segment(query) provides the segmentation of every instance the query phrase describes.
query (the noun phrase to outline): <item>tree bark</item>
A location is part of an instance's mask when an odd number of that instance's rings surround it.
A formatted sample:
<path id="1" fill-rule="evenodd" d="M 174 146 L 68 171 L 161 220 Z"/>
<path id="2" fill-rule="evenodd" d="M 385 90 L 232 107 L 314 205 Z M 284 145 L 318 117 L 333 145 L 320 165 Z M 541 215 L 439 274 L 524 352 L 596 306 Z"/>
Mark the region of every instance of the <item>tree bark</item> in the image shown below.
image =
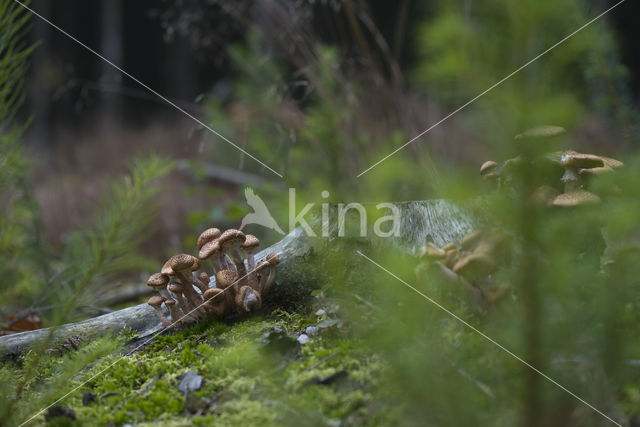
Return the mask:
<path id="1" fill-rule="evenodd" d="M 362 248 L 373 247 L 391 247 L 413 256 L 418 255 L 428 241 L 440 247 L 449 242 L 460 242 L 463 236 L 475 229 L 487 227 L 486 199 L 475 199 L 463 202 L 453 202 L 441 199 L 436 200 L 402 202 L 394 203 L 400 210 L 399 234 L 386 238 L 374 237 L 372 224 L 368 225 L 367 236 L 360 236 L 359 219 L 347 215 L 344 236 L 337 236 L 338 225 L 334 223 L 329 232 L 329 237 L 315 237 L 306 235 L 300 226 L 278 242 L 258 253 L 256 259 L 264 259 L 268 253 L 275 252 L 281 261 L 277 268 L 276 281 L 265 299 L 276 301 L 292 298 L 296 295 L 308 295 L 311 290 L 321 285 L 331 267 L 324 263 L 324 251 L 355 250 L 353 246 Z M 164 328 L 153 309 L 148 304 L 141 304 L 90 319 L 57 327 L 51 347 L 72 338 L 89 339 L 128 328 L 138 332 L 140 338 L 153 334 Z M 34 342 L 47 336 L 49 329 L 39 329 L 0 337 L 0 356 L 16 355 L 30 348 Z M 321 236 L 321 218 L 314 214 L 308 222 L 313 230 Z M 333 206 L 330 218 L 335 218 L 336 210 Z"/>

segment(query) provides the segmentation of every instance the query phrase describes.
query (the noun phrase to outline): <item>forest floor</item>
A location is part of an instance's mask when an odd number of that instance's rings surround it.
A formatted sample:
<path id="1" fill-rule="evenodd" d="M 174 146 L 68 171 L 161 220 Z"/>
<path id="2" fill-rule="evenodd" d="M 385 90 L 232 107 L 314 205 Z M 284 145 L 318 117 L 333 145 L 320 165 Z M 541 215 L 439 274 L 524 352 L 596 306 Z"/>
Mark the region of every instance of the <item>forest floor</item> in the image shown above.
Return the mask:
<path id="1" fill-rule="evenodd" d="M 160 335 L 147 343 L 125 333 L 117 337 L 129 341 L 118 354 L 112 355 L 85 369 L 68 384 L 70 389 L 81 384 L 79 389 L 38 418 L 49 425 L 197 425 L 367 425 L 394 424 L 394 414 L 384 402 L 379 381 L 385 368 L 380 359 L 360 340 L 350 335 L 338 314 L 339 307 L 329 304 L 323 307 L 307 305 L 295 313 L 266 309 L 256 314 L 223 323 L 211 320 Z M 50 364 L 55 365 L 58 359 L 53 357 Z"/>

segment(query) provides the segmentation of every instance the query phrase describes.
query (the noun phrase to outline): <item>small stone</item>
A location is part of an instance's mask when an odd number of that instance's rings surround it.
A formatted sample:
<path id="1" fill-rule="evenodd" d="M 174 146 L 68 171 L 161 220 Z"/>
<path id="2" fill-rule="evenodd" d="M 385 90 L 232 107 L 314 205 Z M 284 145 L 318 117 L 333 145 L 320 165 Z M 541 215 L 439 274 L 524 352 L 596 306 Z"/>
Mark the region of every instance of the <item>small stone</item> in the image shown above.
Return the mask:
<path id="1" fill-rule="evenodd" d="M 325 315 L 326 315 L 326 311 L 324 309 L 320 309 L 316 311 L 315 315 L 319 317 L 321 317 Z"/>
<path id="2" fill-rule="evenodd" d="M 203 377 L 199 375 L 193 371 L 189 371 L 177 377 L 181 381 L 178 387 L 178 390 L 183 393 L 188 393 L 186 392 L 193 391 L 201 389 Z"/>
<path id="3" fill-rule="evenodd" d="M 305 332 L 309 337 L 313 337 L 317 335 L 318 333 L 318 327 L 316 326 L 308 326 L 305 331 Z"/>
<path id="4" fill-rule="evenodd" d="M 301 334 L 297 339 L 298 342 L 303 345 L 309 342 L 310 339 L 308 335 L 304 334 Z"/>

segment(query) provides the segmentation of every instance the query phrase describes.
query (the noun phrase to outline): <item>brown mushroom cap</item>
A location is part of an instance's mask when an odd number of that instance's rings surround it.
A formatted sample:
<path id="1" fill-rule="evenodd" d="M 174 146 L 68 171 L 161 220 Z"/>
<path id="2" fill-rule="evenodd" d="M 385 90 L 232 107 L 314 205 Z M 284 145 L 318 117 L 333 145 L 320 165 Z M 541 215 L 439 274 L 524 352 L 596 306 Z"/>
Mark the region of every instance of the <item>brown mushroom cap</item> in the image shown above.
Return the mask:
<path id="1" fill-rule="evenodd" d="M 603 156 L 601 156 L 601 158 L 606 166 L 608 166 L 615 169 L 624 166 L 624 163 L 616 159 L 611 158 Z"/>
<path id="2" fill-rule="evenodd" d="M 246 238 L 245 234 L 239 230 L 233 229 L 229 229 L 224 231 L 218 239 L 223 250 L 236 246 L 237 247 L 241 246 L 245 242 Z"/>
<path id="3" fill-rule="evenodd" d="M 223 289 L 219 288 L 209 288 L 203 295 L 205 301 L 209 301 L 214 298 L 216 297 L 216 295 L 223 293 Z"/>
<path id="4" fill-rule="evenodd" d="M 573 150 L 564 150 L 566 151 L 553 152 L 545 157 L 553 163 L 564 167 L 583 168 L 589 168 L 604 167 L 604 161 L 602 157 L 591 154 L 579 153 Z"/>
<path id="5" fill-rule="evenodd" d="M 218 239 L 205 243 L 200 250 L 198 256 L 199 259 L 204 260 L 212 256 L 217 253 L 221 250 L 220 243 Z"/>
<path id="6" fill-rule="evenodd" d="M 602 167 L 588 168 L 579 169 L 577 174 L 584 175 L 588 175 L 593 176 L 606 174 L 612 172 L 614 172 L 614 169 L 606 164 Z"/>
<path id="7" fill-rule="evenodd" d="M 260 244 L 260 242 L 258 238 L 253 235 L 249 234 L 246 234 L 244 243 L 242 244 L 242 248 L 249 251 L 257 248 Z"/>
<path id="8" fill-rule="evenodd" d="M 148 304 L 153 307 L 156 308 L 160 307 L 164 301 L 164 298 L 158 295 L 157 295 L 150 297 L 148 301 Z"/>
<path id="9" fill-rule="evenodd" d="M 565 134 L 566 130 L 559 126 L 543 125 L 541 126 L 533 127 L 515 136 L 514 140 L 546 139 Z"/>
<path id="10" fill-rule="evenodd" d="M 471 253 L 459 259 L 453 267 L 452 270 L 456 273 L 468 278 L 475 278 L 485 276 L 491 274 L 497 269 L 497 265 L 490 257 L 482 253 Z"/>
<path id="11" fill-rule="evenodd" d="M 456 263 L 461 256 L 461 253 L 456 249 L 450 249 L 446 251 L 446 254 L 443 262 L 445 266 L 449 267 L 447 268 L 452 268 Z"/>
<path id="12" fill-rule="evenodd" d="M 279 257 L 278 257 L 276 253 L 270 253 L 266 256 L 266 260 L 271 266 L 276 265 L 280 263 Z"/>
<path id="13" fill-rule="evenodd" d="M 498 170 L 498 165 L 496 162 L 492 161 L 486 161 L 481 165 L 480 170 L 480 175 L 486 180 L 490 179 L 496 176 L 497 168 Z"/>
<path id="14" fill-rule="evenodd" d="M 461 250 L 465 251 L 471 249 L 476 246 L 477 243 L 481 240 L 485 233 L 484 231 L 480 230 L 476 230 L 464 236 L 461 242 Z"/>
<path id="15" fill-rule="evenodd" d="M 254 271 L 255 272 L 260 272 L 265 269 L 271 266 L 271 265 L 268 261 L 262 260 L 257 265 Z"/>
<path id="16" fill-rule="evenodd" d="M 175 294 L 182 294 L 183 290 L 184 292 L 184 287 L 182 284 L 178 283 L 172 283 L 168 286 L 168 290 Z"/>
<path id="17" fill-rule="evenodd" d="M 155 273 L 151 275 L 150 276 L 147 282 L 147 285 L 153 287 L 165 287 L 168 283 L 170 278 L 166 275 L 161 273 Z"/>
<path id="18" fill-rule="evenodd" d="M 164 299 L 164 302 L 166 306 L 171 306 L 176 304 L 176 301 L 172 299 Z"/>
<path id="19" fill-rule="evenodd" d="M 446 255 L 445 251 L 441 249 L 436 247 L 432 244 L 427 242 L 425 250 L 422 255 L 422 258 L 425 258 L 429 260 L 436 260 L 443 259 Z"/>
<path id="20" fill-rule="evenodd" d="M 590 192 L 585 190 L 581 189 L 561 194 L 556 197 L 553 201 L 553 206 L 566 207 L 571 207 L 585 205 L 591 205 L 598 204 L 602 201 L 598 196 Z"/>
<path id="21" fill-rule="evenodd" d="M 221 231 L 217 228 L 209 228 L 201 233 L 197 240 L 197 245 L 198 251 L 207 243 L 218 238 L 221 234 Z"/>
<path id="22" fill-rule="evenodd" d="M 168 263 L 172 270 L 175 272 L 189 269 L 190 270 L 194 270 L 196 266 L 199 268 L 199 263 L 198 259 L 191 255 L 187 254 L 179 254 L 171 257 L 168 261 Z"/>
<path id="23" fill-rule="evenodd" d="M 443 246 L 442 249 L 443 250 L 446 252 L 453 249 L 457 249 L 457 247 L 455 243 L 451 242 Z"/>
<path id="24" fill-rule="evenodd" d="M 232 285 L 237 281 L 239 277 L 237 272 L 233 270 L 221 270 L 216 273 L 216 282 L 218 287 L 222 289 L 226 289 L 228 287 Z"/>
<path id="25" fill-rule="evenodd" d="M 198 278 L 201 281 L 206 284 L 208 284 L 210 280 L 210 276 L 204 271 L 203 271 L 199 273 Z"/>
<path id="26" fill-rule="evenodd" d="M 173 276 L 174 274 L 174 272 L 170 264 L 170 260 L 169 260 L 165 262 L 161 270 L 161 274 L 168 276 Z"/>

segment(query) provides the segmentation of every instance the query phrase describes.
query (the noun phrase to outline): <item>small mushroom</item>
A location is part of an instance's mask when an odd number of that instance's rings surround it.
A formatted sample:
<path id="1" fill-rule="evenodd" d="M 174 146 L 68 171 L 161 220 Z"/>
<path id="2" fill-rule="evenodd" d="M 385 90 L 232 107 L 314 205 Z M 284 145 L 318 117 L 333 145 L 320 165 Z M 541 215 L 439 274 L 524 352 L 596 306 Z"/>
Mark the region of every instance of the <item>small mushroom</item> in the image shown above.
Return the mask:
<path id="1" fill-rule="evenodd" d="M 580 189 L 573 191 L 564 193 L 557 196 L 553 201 L 553 206 L 564 207 L 571 207 L 587 205 L 593 205 L 598 204 L 602 201 L 598 196 L 588 191 Z"/>
<path id="2" fill-rule="evenodd" d="M 204 292 L 209 288 L 209 284 L 211 279 L 209 275 L 204 271 L 202 271 L 198 274 L 197 278 L 200 282 L 206 286 L 206 289 L 202 291 Z"/>
<path id="3" fill-rule="evenodd" d="M 580 175 L 593 176 L 603 175 L 609 173 L 614 172 L 613 168 L 605 164 L 605 165 L 601 167 L 587 168 L 583 168 L 578 170 L 578 174 Z"/>
<path id="4" fill-rule="evenodd" d="M 508 236 L 499 229 L 493 228 L 485 232 L 474 248 L 472 253 L 485 255 L 497 262 L 496 260 L 501 260 L 500 263 L 504 262 L 509 263 L 510 254 L 509 245 L 510 240 Z"/>
<path id="5" fill-rule="evenodd" d="M 443 246 L 442 249 L 443 250 L 446 252 L 453 249 L 457 249 L 457 247 L 455 243 L 451 242 Z"/>
<path id="6" fill-rule="evenodd" d="M 492 180 L 498 178 L 498 171 L 499 165 L 494 161 L 486 161 L 481 165 L 480 169 L 480 173 L 481 177 L 485 180 Z"/>
<path id="7" fill-rule="evenodd" d="M 245 241 L 242 245 L 242 249 L 243 249 L 247 257 L 248 280 L 249 284 L 253 289 L 257 289 L 258 281 L 255 273 L 254 272 L 256 265 L 255 258 L 255 254 L 257 251 L 260 243 L 259 239 L 254 236 L 247 233 Z"/>
<path id="8" fill-rule="evenodd" d="M 228 270 L 222 270 L 216 273 L 216 281 L 217 287 L 224 291 L 225 297 L 226 302 L 228 307 L 234 307 L 234 299 L 236 292 L 238 288 L 237 282 L 239 278 L 237 271 L 226 269 Z"/>
<path id="9" fill-rule="evenodd" d="M 483 237 L 485 232 L 480 230 L 476 230 L 464 236 L 461 242 L 461 251 L 468 251 L 474 248 Z"/>
<path id="10" fill-rule="evenodd" d="M 439 260 L 444 259 L 446 255 L 445 251 L 435 246 L 431 243 L 427 243 L 424 251 L 421 256 L 421 259 L 428 261 Z"/>
<path id="11" fill-rule="evenodd" d="M 216 239 L 209 242 L 205 243 L 199 251 L 198 257 L 200 260 L 204 260 L 208 259 L 212 264 L 214 270 L 214 274 L 222 270 L 227 269 L 224 260 L 224 254 L 222 251 L 219 240 Z"/>
<path id="12" fill-rule="evenodd" d="M 197 240 L 197 247 L 199 251 L 206 243 L 207 243 L 216 239 L 220 236 L 221 232 L 218 228 L 209 228 L 201 233 Z"/>
<path id="13" fill-rule="evenodd" d="M 260 293 L 256 291 L 249 286 L 243 286 L 237 294 L 235 298 L 235 302 L 237 311 L 241 313 L 245 313 L 257 310 L 261 307 L 261 297 Z"/>
<path id="14" fill-rule="evenodd" d="M 247 256 L 247 265 L 249 270 L 253 270 L 256 265 L 254 256 L 258 249 L 260 242 L 258 238 L 251 234 L 247 234 L 244 242 L 241 246 Z"/>
<path id="15" fill-rule="evenodd" d="M 620 167 L 624 166 L 624 163 L 616 159 L 611 158 L 603 156 L 600 156 L 606 166 L 616 169 Z"/>
<path id="16" fill-rule="evenodd" d="M 267 293 L 275 279 L 276 271 L 275 267 L 280 263 L 279 257 L 274 253 L 269 253 L 266 257 L 266 261 L 270 264 L 270 268 L 269 268 L 267 280 L 264 287 L 260 291 L 263 295 Z"/>
<path id="17" fill-rule="evenodd" d="M 198 307 L 202 302 L 201 296 L 197 293 L 193 287 L 195 281 L 193 280 L 192 271 L 196 270 L 199 266 L 199 262 L 197 258 L 187 254 L 179 254 L 171 257 L 165 264 L 162 271 L 169 275 L 177 278 L 184 286 L 184 295 L 194 307 Z"/>
<path id="18" fill-rule="evenodd" d="M 262 295 L 266 295 L 268 289 L 267 285 L 268 277 L 272 269 L 270 264 L 268 261 L 262 260 L 257 264 L 255 271 L 257 276 L 259 280 L 258 288 L 258 292 Z"/>
<path id="19" fill-rule="evenodd" d="M 169 311 L 173 321 L 173 323 L 179 324 L 183 322 L 184 314 L 180 308 L 177 304 L 175 300 L 170 298 L 163 301 L 165 305 Z"/>
<path id="20" fill-rule="evenodd" d="M 227 310 L 226 302 L 224 294 L 224 290 L 220 288 L 209 288 L 204 294 L 204 307 L 213 315 L 218 318 L 222 318 Z"/>
<path id="21" fill-rule="evenodd" d="M 457 249 L 453 248 L 455 249 L 450 249 L 446 251 L 446 254 L 444 260 L 442 261 L 444 265 L 451 269 L 455 264 L 460 257 L 461 257 L 461 254 Z"/>
<path id="22" fill-rule="evenodd" d="M 480 277 L 486 276 L 496 271 L 497 267 L 496 263 L 486 254 L 473 252 L 464 256 L 457 261 L 452 270 L 456 273 L 472 281 Z"/>
<path id="23" fill-rule="evenodd" d="M 580 187 L 579 183 L 580 181 L 578 171 L 582 169 L 587 169 L 603 167 L 604 163 L 603 159 L 599 156 L 589 154 L 579 153 L 573 150 L 566 150 L 564 151 L 556 152 L 549 154 L 546 158 L 555 164 L 564 167 L 564 173 L 561 180 L 564 185 L 564 192 L 567 193 L 571 191 L 576 190 Z"/>
<path id="24" fill-rule="evenodd" d="M 164 297 L 156 295 L 149 298 L 148 303 L 155 310 L 158 317 L 165 327 L 169 327 L 172 323 L 165 317 L 160 307 L 164 301 Z"/>
<path id="25" fill-rule="evenodd" d="M 562 135 L 566 133 L 565 129 L 559 126 L 545 125 L 541 125 L 529 129 L 515 136 L 514 139 L 518 141 L 536 139 L 546 139 Z"/>
<path id="26" fill-rule="evenodd" d="M 150 275 L 147 282 L 147 285 L 153 288 L 157 292 L 164 298 L 171 298 L 166 288 L 169 281 L 169 277 L 161 273 L 155 273 Z"/>
<path id="27" fill-rule="evenodd" d="M 262 296 L 266 295 L 275 278 L 276 271 L 275 270 L 275 266 L 280 262 L 278 257 L 275 253 L 271 253 L 267 255 L 265 260 L 259 262 L 255 270 L 259 279 L 258 291 Z"/>
<path id="28" fill-rule="evenodd" d="M 183 312 L 189 319 L 193 321 L 197 320 L 197 316 L 194 311 L 197 306 L 192 305 L 188 299 L 184 297 L 184 285 L 180 283 L 171 283 L 168 287 L 169 291 L 174 294 L 176 300 L 179 306 Z"/>
<path id="29" fill-rule="evenodd" d="M 248 284 L 247 275 L 247 271 L 244 262 L 241 248 L 246 239 L 246 235 L 241 231 L 234 229 L 228 229 L 222 233 L 218 240 L 223 251 L 229 253 L 239 275 L 239 279 L 241 283 Z"/>
<path id="30" fill-rule="evenodd" d="M 483 297 L 481 291 L 470 283 L 463 277 L 455 273 L 440 261 L 433 262 L 433 264 L 442 278 L 446 280 L 454 286 L 465 292 L 474 306 L 481 306 L 483 303 Z"/>

